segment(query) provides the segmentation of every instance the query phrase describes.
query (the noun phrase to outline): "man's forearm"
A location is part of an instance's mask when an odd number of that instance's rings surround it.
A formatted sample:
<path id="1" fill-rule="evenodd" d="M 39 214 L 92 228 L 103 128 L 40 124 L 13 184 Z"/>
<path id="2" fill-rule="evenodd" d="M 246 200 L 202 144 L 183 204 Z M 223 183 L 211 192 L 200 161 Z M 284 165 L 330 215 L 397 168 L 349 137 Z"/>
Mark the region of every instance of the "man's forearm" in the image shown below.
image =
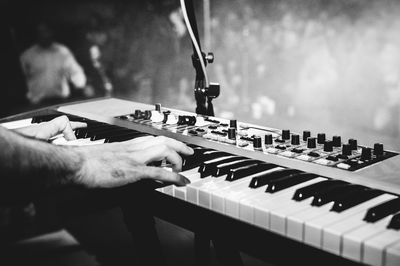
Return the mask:
<path id="1" fill-rule="evenodd" d="M 0 127 L 0 148 L 3 150 L 0 153 L 0 183 L 3 188 L 9 185 L 17 185 L 26 186 L 32 185 L 32 188 L 41 189 L 55 187 L 72 182 L 79 172 L 82 166 L 82 159 L 80 153 L 76 150 L 72 148 L 55 146 L 42 141 L 27 138 L 15 133 Z"/>

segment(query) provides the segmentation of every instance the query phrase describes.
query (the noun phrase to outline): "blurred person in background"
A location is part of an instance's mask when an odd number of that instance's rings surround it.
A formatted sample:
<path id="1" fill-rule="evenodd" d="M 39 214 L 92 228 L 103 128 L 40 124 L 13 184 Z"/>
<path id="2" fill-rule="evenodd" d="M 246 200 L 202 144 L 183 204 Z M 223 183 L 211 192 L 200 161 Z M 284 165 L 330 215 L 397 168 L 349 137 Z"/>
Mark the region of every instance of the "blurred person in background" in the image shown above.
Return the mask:
<path id="1" fill-rule="evenodd" d="M 70 50 L 64 45 L 55 42 L 53 32 L 47 23 L 41 21 L 36 27 L 36 43 L 21 54 L 20 58 L 23 71 L 26 78 L 28 89 L 27 98 L 32 105 L 49 105 L 62 102 L 69 98 L 71 94 L 70 83 L 77 89 L 84 91 L 86 84 L 86 77 L 82 67 L 78 64 Z"/>

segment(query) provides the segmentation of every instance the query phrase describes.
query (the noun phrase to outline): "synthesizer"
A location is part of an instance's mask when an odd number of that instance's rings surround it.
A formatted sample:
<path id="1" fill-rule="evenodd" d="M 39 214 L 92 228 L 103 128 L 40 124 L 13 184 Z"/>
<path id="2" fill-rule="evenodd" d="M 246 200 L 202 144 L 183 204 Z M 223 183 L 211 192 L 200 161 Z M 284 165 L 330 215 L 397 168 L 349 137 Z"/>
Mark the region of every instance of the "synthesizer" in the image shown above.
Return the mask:
<path id="1" fill-rule="evenodd" d="M 254 125 L 238 121 L 204 116 L 164 107 L 159 104 L 150 105 L 112 98 L 65 105 L 57 108 L 55 114 L 4 123 L 2 125 L 11 129 L 48 120 L 58 115 L 65 114 L 72 120 L 87 122 L 88 128 L 76 130 L 77 141 L 68 142 L 60 138 L 53 140 L 56 145 L 91 145 L 128 140 L 145 135 L 166 136 L 182 141 L 194 148 L 194 155 L 183 159 L 182 174 L 192 181 L 185 187 L 166 186 L 157 189 L 160 193 L 195 206 L 226 216 L 250 225 L 361 264 L 389 266 L 400 265 L 400 157 L 397 152 L 388 150 L 379 142 L 370 147 L 364 146 L 355 139 L 344 140 L 339 136 L 328 136 L 323 133 L 314 133 L 309 131 L 293 132 L 289 129 L 278 129 Z"/>

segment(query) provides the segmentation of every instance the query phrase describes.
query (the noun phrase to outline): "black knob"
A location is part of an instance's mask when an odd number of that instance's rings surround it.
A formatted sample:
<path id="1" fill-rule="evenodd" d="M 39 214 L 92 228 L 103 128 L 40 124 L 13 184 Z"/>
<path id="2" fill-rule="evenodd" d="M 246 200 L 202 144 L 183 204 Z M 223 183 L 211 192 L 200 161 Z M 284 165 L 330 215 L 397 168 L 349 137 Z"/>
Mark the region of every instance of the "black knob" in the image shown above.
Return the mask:
<path id="1" fill-rule="evenodd" d="M 161 104 L 160 103 L 156 103 L 155 106 L 155 110 L 159 112 L 161 111 Z"/>
<path id="2" fill-rule="evenodd" d="M 332 140 L 333 142 L 333 146 L 336 147 L 341 147 L 341 137 L 339 136 L 333 136 Z"/>
<path id="3" fill-rule="evenodd" d="M 236 128 L 232 127 L 231 126 L 228 130 L 228 138 L 232 140 L 236 140 Z"/>
<path id="4" fill-rule="evenodd" d="M 309 137 L 307 140 L 307 148 L 312 149 L 312 148 L 316 148 L 316 138 L 314 137 Z"/>
<path id="5" fill-rule="evenodd" d="M 349 138 L 348 143 L 350 146 L 352 150 L 357 150 L 358 144 L 357 145 L 357 140 L 355 139 L 350 139 Z"/>
<path id="6" fill-rule="evenodd" d="M 255 136 L 253 139 L 253 147 L 256 149 L 260 149 L 262 146 L 262 140 L 260 136 Z"/>
<path id="7" fill-rule="evenodd" d="M 327 152 L 332 152 L 333 150 L 333 142 L 329 140 L 326 140 L 324 144 L 324 151 Z"/>
<path id="8" fill-rule="evenodd" d="M 343 144 L 342 147 L 342 155 L 347 156 L 351 155 L 352 154 L 352 150 L 350 144 Z"/>
<path id="9" fill-rule="evenodd" d="M 294 145 L 300 145 L 300 136 L 297 134 L 293 134 L 291 137 L 291 144 Z"/>
<path id="10" fill-rule="evenodd" d="M 237 129 L 237 120 L 230 120 L 230 127 L 233 128 Z"/>
<path id="11" fill-rule="evenodd" d="M 164 118 L 162 122 L 165 123 L 167 122 L 169 114 L 171 113 L 167 111 L 168 112 L 163 112 Z"/>
<path id="12" fill-rule="evenodd" d="M 145 110 L 144 119 L 148 120 L 151 119 L 151 114 L 152 116 L 151 110 Z"/>
<path id="13" fill-rule="evenodd" d="M 372 152 L 371 148 L 363 147 L 362 149 L 361 156 L 361 160 L 366 161 L 371 160 L 372 156 Z"/>
<path id="14" fill-rule="evenodd" d="M 374 146 L 374 150 L 373 154 L 376 156 L 383 156 L 384 154 L 384 147 L 382 143 L 375 143 Z"/>
<path id="15" fill-rule="evenodd" d="M 141 117 L 141 112 L 142 114 L 141 110 L 137 109 L 136 109 L 134 113 L 134 118 L 136 119 L 140 119 Z"/>
<path id="16" fill-rule="evenodd" d="M 290 138 L 290 130 L 282 130 L 282 140 L 289 140 Z"/>
<path id="17" fill-rule="evenodd" d="M 306 130 L 307 131 L 303 131 L 303 141 L 307 141 L 307 139 L 311 136 L 311 132 Z"/>
<path id="18" fill-rule="evenodd" d="M 272 145 L 273 143 L 273 139 L 272 134 L 266 134 L 265 137 L 265 145 Z"/>
<path id="19" fill-rule="evenodd" d="M 318 133 L 317 138 L 317 143 L 320 144 L 324 144 L 325 140 L 326 140 L 326 136 L 325 133 Z"/>

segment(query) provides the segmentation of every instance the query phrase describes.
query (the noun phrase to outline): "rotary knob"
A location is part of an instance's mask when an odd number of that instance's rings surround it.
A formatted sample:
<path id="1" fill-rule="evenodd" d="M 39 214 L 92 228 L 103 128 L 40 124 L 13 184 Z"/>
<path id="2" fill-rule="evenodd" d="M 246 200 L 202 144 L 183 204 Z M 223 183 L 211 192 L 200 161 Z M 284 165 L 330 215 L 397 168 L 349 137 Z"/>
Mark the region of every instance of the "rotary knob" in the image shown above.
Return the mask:
<path id="1" fill-rule="evenodd" d="M 231 126 L 228 130 L 228 138 L 232 140 L 236 140 L 236 128 L 232 127 Z"/>
<path id="2" fill-rule="evenodd" d="M 155 110 L 159 112 L 161 112 L 161 104 L 160 103 L 156 103 L 155 106 Z"/>
<path id="3" fill-rule="evenodd" d="M 352 150 L 357 150 L 358 144 L 357 145 L 357 140 L 355 139 L 350 139 L 349 138 L 348 143 L 350 146 Z"/>
<path id="4" fill-rule="evenodd" d="M 333 136 L 332 140 L 333 142 L 333 146 L 336 147 L 341 147 L 342 143 L 341 145 L 341 137 L 339 136 Z"/>
<path id="5" fill-rule="evenodd" d="M 136 109 L 134 113 L 134 118 L 136 119 L 140 119 L 141 118 L 141 114 L 142 114 L 141 110 L 137 109 Z"/>
<path id="6" fill-rule="evenodd" d="M 325 133 L 318 133 L 317 138 L 317 143 L 320 144 L 324 144 L 325 140 L 326 140 L 326 136 Z"/>
<path id="7" fill-rule="evenodd" d="M 375 143 L 374 146 L 374 150 L 373 154 L 376 156 L 383 156 L 384 154 L 384 147 L 382 143 Z"/>
<path id="8" fill-rule="evenodd" d="M 302 135 L 303 141 L 307 141 L 307 139 L 311 136 L 311 132 L 307 130 L 303 131 L 303 137 Z"/>
<path id="9" fill-rule="evenodd" d="M 289 140 L 290 138 L 290 130 L 282 130 L 282 140 Z"/>
<path id="10" fill-rule="evenodd" d="M 300 136 L 297 134 L 293 134 L 291 138 L 291 144 L 294 145 L 300 145 Z"/>
<path id="11" fill-rule="evenodd" d="M 144 117 L 144 119 L 148 120 L 152 119 L 151 118 L 152 113 L 151 110 L 145 110 Z"/>
<path id="12" fill-rule="evenodd" d="M 273 139 L 272 134 L 266 134 L 265 137 L 265 145 L 272 145 L 273 143 Z"/>
<path id="13" fill-rule="evenodd" d="M 333 150 L 333 145 L 332 141 L 328 140 L 326 140 L 324 144 L 324 151 L 327 152 L 332 152 Z"/>
<path id="14" fill-rule="evenodd" d="M 255 136 L 253 139 L 253 145 L 254 149 L 258 149 L 262 148 L 262 140 L 260 136 Z"/>
<path id="15" fill-rule="evenodd" d="M 343 144 L 342 147 L 342 155 L 345 156 L 350 156 L 352 154 L 352 150 L 350 144 Z"/>
<path id="16" fill-rule="evenodd" d="M 372 156 L 372 152 L 371 148 L 365 147 L 362 148 L 361 156 L 361 160 L 366 161 L 371 160 Z"/>
<path id="17" fill-rule="evenodd" d="M 233 128 L 237 129 L 237 120 L 230 120 L 230 127 Z"/>
<path id="18" fill-rule="evenodd" d="M 316 138 L 314 137 L 309 137 L 307 140 L 307 148 L 310 149 L 316 148 Z"/>

